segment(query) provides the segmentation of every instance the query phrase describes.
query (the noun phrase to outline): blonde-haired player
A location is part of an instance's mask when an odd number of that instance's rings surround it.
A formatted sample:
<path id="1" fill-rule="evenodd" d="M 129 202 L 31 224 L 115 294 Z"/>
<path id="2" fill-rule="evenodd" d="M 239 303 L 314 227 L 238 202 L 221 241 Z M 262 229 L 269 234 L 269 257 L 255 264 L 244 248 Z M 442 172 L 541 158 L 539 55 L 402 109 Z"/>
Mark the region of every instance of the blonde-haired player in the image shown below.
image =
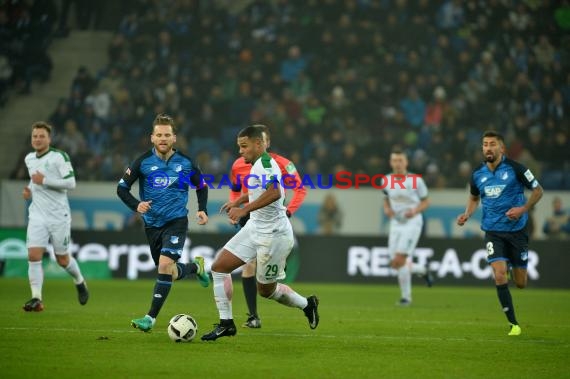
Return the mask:
<path id="1" fill-rule="evenodd" d="M 32 311 L 41 312 L 44 308 L 42 297 L 43 276 L 42 258 L 50 241 L 53 247 L 57 263 L 72 276 L 77 289 L 79 304 L 84 305 L 88 302 L 89 294 L 86 284 L 77 262 L 69 252 L 68 248 L 70 240 L 71 220 L 70 208 L 67 196 L 67 190 L 74 189 L 76 184 L 73 168 L 68 155 L 64 152 L 50 147 L 52 129 L 50 125 L 42 121 L 32 124 L 31 143 L 34 151 L 26 155 L 25 162 L 31 179 L 29 185 L 24 188 L 23 193 L 24 199 L 31 200 L 29 207 L 29 219 L 27 229 L 27 242 L 29 263 L 28 274 L 32 294 L 32 298 L 24 304 L 23 309 L 28 312 Z"/>

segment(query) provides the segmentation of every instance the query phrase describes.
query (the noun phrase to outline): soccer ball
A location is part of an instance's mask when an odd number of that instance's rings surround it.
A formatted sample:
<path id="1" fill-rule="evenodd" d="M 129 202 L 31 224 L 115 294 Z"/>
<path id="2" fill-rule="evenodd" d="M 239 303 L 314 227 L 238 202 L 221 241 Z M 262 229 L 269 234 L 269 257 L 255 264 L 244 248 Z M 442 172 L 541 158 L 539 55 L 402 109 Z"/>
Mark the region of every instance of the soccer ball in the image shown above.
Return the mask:
<path id="1" fill-rule="evenodd" d="M 167 331 L 169 336 L 172 341 L 177 342 L 188 342 L 192 341 L 195 337 L 198 330 L 198 326 L 196 322 L 192 316 L 185 314 L 178 314 L 171 318 L 169 322 Z"/>

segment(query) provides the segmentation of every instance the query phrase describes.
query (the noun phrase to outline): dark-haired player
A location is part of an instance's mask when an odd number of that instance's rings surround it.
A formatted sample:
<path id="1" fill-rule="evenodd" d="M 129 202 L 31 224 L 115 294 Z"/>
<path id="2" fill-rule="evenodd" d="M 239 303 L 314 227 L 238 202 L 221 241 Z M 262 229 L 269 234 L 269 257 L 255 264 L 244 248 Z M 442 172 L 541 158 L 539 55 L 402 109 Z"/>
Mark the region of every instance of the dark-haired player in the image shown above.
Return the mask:
<path id="1" fill-rule="evenodd" d="M 278 154 L 269 152 L 269 154 L 277 163 L 281 171 L 285 189 L 292 189 L 292 196 L 286 207 L 286 213 L 289 218 L 298 210 L 306 196 L 307 191 L 305 187 L 301 186 L 301 179 L 297 170 L 293 162 L 286 158 Z M 248 308 L 248 319 L 242 326 L 252 328 L 261 328 L 261 322 L 257 310 L 257 293 L 255 273 L 256 271 L 256 261 L 252 260 L 243 266 L 242 275 L 242 283 L 244 294 Z M 234 161 L 231 171 L 231 179 L 233 186 L 229 196 L 229 201 L 235 201 L 243 194 L 247 194 L 249 188 L 245 182 L 251 170 L 252 164 L 245 162 L 245 158 L 241 157 Z M 270 136 L 268 128 L 264 125 L 253 125 L 262 129 L 266 149 L 270 147 Z M 249 218 L 249 213 L 238 222 L 243 226 Z M 294 250 L 297 246 L 297 242 L 295 241 Z"/>
<path id="2" fill-rule="evenodd" d="M 476 209 L 480 200 L 482 204 L 482 215 L 481 228 L 485 233 L 485 239 L 487 254 L 487 260 L 493 270 L 498 298 L 502 308 L 510 324 L 509 336 L 519 336 L 522 331 L 515 316 L 515 312 L 510 291 L 508 287 L 508 268 L 512 267 L 514 282 L 518 288 L 525 288 L 527 283 L 528 243 L 528 234 L 527 230 L 528 212 L 542 198 L 543 190 L 531 171 L 521 164 L 504 156 L 505 147 L 503 136 L 494 131 L 488 131 L 483 134 L 482 143 L 482 150 L 485 160 L 481 165 L 474 170 L 471 177 L 470 194 L 465 212 L 457 217 L 457 224 L 463 226 Z M 525 187 L 532 191 L 530 198 L 526 201 L 524 194 Z"/>
<path id="3" fill-rule="evenodd" d="M 319 324 L 318 301 L 316 296 L 303 297 L 288 286 L 278 282 L 286 277 L 285 270 L 286 260 L 294 244 L 293 232 L 283 204 L 284 192 L 282 185 L 281 171 L 274 159 L 267 153 L 262 130 L 254 126 L 249 126 L 240 131 L 237 139 L 240 155 L 252 166 L 248 181 L 248 192 L 235 201 L 225 203 L 222 208 L 234 224 L 249 213 L 251 218 L 225 245 L 212 264 L 212 274 L 215 300 L 219 315 L 220 321 L 212 331 L 202 336 L 202 340 L 213 341 L 220 337 L 236 335 L 237 331 L 233 318 L 232 305 L 233 290 L 231 272 L 251 260 L 257 260 L 256 276 L 258 293 L 263 297 L 271 299 L 287 306 L 303 310 L 311 329 L 315 329 Z M 239 207 L 246 202 L 246 207 Z"/>

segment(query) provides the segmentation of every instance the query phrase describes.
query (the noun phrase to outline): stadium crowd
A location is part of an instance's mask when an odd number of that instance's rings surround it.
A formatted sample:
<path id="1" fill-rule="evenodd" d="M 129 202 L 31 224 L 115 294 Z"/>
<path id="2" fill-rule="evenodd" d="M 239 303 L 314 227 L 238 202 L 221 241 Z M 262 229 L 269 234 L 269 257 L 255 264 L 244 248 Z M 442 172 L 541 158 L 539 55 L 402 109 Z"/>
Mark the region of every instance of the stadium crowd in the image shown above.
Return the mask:
<path id="1" fill-rule="evenodd" d="M 56 129 L 54 145 L 70 153 L 75 164 L 78 180 L 118 180 L 134 153 L 149 147 L 150 127 L 155 114 L 165 112 L 175 116 L 178 127 L 178 148 L 198 158 L 205 174 L 226 175 L 237 154 L 235 140 L 237 131 L 250 123 L 264 123 L 272 129 L 272 149 L 291 158 L 303 174 L 329 174 L 344 170 L 371 174 L 389 172 L 388 155 L 394 144 L 403 147 L 410 156 L 410 170 L 422 174 L 429 188 L 460 188 L 466 186 L 472 168 L 481 161 L 480 144 L 482 131 L 493 128 L 506 135 L 509 156 L 528 166 L 540 177 L 545 188 L 570 189 L 569 109 L 570 103 L 570 6 L 568 1 L 476 0 L 296 0 L 254 1 L 236 14 L 212 2 L 185 0 L 160 1 L 132 0 L 129 14 L 125 14 L 108 49 L 109 65 L 96 74 L 79 67 L 68 98 L 62 99 L 48 120 Z M 27 178 L 27 172 L 16 166 L 12 178 Z"/>
<path id="2" fill-rule="evenodd" d="M 47 51 L 54 34 L 54 27 L 57 16 L 57 12 L 54 2 L 50 0 L 40 1 L 29 1 L 14 0 L 10 1 L 0 1 L 0 108 L 4 106 L 7 102 L 10 91 L 20 94 L 29 94 L 31 90 L 32 81 L 47 82 L 49 79 L 52 68 L 52 63 Z"/>

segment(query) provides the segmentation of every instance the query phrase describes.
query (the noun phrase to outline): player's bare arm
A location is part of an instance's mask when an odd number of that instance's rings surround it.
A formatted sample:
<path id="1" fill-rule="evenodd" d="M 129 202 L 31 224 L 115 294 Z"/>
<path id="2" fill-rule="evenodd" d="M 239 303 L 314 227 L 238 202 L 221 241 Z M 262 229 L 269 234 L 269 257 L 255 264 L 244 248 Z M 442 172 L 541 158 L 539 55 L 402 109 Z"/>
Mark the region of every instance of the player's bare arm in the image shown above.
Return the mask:
<path id="1" fill-rule="evenodd" d="M 237 199 L 233 201 L 229 201 L 223 204 L 221 208 L 220 209 L 219 213 L 227 212 L 232 208 L 238 207 L 242 204 L 246 203 L 248 200 L 248 196 L 246 192 L 245 194 L 243 194 Z"/>
<path id="2" fill-rule="evenodd" d="M 267 188 L 257 199 L 252 202 L 248 203 L 243 209 L 248 213 L 253 211 L 264 207 L 281 198 L 281 193 L 279 188 L 279 184 L 276 182 L 273 184 L 269 184 Z"/>
<path id="3" fill-rule="evenodd" d="M 519 219 L 522 215 L 532 209 L 535 204 L 540 200 L 543 194 L 543 190 L 540 185 L 532 190 L 531 196 L 529 198 L 527 202 L 524 206 L 511 208 L 504 214 L 511 220 L 515 220 Z"/>
<path id="4" fill-rule="evenodd" d="M 467 206 L 465 212 L 457 217 L 457 223 L 459 226 L 463 226 L 477 208 L 479 204 L 480 198 L 479 196 L 470 195 Z"/>
<path id="5" fill-rule="evenodd" d="M 278 185 L 269 185 L 266 191 L 263 192 L 260 197 L 243 208 L 231 208 L 228 212 L 228 216 L 233 222 L 237 222 L 240 218 L 255 210 L 262 208 L 281 198 L 281 194 Z"/>

